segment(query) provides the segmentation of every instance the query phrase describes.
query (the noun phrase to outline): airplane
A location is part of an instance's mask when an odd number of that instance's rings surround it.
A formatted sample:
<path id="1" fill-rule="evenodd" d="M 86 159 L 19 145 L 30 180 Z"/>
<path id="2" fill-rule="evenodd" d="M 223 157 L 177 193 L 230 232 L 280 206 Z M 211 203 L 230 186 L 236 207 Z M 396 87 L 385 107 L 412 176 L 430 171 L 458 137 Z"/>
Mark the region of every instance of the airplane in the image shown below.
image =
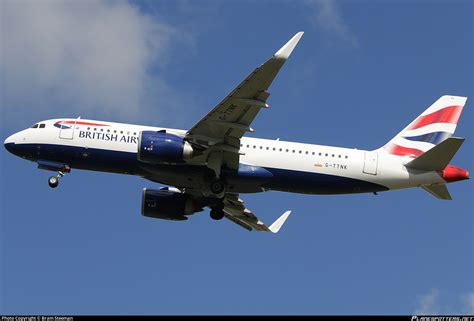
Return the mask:
<path id="1" fill-rule="evenodd" d="M 100 171 L 141 176 L 147 180 L 169 186 L 156 189 L 144 188 L 142 192 L 141 214 L 147 217 L 171 220 L 187 220 L 190 215 L 210 208 L 210 218 L 217 220 L 225 218 L 250 231 L 278 232 L 292 211 L 287 211 L 268 227 L 244 204 L 240 194 L 276 191 L 310 194 L 334 194 L 375 193 L 419 186 L 439 199 L 451 200 L 446 184 L 470 178 L 468 171 L 449 164 L 464 140 L 453 135 L 467 98 L 447 95 L 441 97 L 386 144 L 376 150 L 363 150 L 248 137 L 243 135 L 254 131 L 250 126 L 259 111 L 268 108 L 269 88 L 280 69 L 289 57 L 304 33 L 298 32 L 268 60 L 253 71 L 212 110 L 188 130 L 154 127 L 75 118 L 64 118 L 41 121 L 6 138 L 4 146 L 10 153 L 36 163 L 38 168 L 58 172 L 48 180 L 49 187 L 56 188 L 61 178 L 73 169 Z"/>

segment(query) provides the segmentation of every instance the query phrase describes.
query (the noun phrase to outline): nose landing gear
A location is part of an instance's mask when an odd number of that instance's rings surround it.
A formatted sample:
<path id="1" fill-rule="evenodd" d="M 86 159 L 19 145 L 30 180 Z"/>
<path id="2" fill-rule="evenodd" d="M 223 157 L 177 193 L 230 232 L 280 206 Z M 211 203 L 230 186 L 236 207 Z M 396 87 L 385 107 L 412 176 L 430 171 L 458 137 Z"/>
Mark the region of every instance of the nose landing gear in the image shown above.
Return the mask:
<path id="1" fill-rule="evenodd" d="M 49 177 L 48 181 L 48 185 L 52 188 L 56 188 L 59 184 L 59 179 L 65 175 L 65 174 L 70 172 L 70 167 L 69 165 L 65 165 L 63 169 L 59 170 L 57 175 Z"/>
<path id="2" fill-rule="evenodd" d="M 56 188 L 58 186 L 59 182 L 59 177 L 55 176 L 51 176 L 50 178 L 49 176 L 48 183 L 51 188 Z"/>

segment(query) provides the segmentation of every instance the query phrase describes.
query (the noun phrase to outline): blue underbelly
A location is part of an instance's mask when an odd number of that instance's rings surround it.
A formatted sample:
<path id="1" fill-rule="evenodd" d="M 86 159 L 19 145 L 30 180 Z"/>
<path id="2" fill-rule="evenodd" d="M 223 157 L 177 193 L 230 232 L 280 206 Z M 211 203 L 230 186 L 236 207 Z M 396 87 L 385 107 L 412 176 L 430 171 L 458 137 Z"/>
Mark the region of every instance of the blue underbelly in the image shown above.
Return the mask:
<path id="1" fill-rule="evenodd" d="M 40 159 L 69 164 L 71 168 L 138 175 L 148 177 L 151 168 L 160 172 L 166 172 L 168 177 L 175 175 L 181 178 L 189 174 L 209 174 L 209 170 L 206 166 L 176 165 L 158 165 L 148 164 L 138 161 L 136 153 L 98 149 L 60 145 L 44 144 L 17 144 L 14 148 L 14 154 L 35 161 Z M 248 186 L 252 184 L 258 191 L 262 189 L 311 194 L 333 194 L 358 193 L 384 191 L 389 189 L 384 186 L 360 180 L 340 176 L 272 168 L 265 168 L 251 165 L 241 164 L 238 171 L 222 170 L 222 176 L 235 186 L 234 192 L 242 192 L 249 191 Z M 159 182 L 159 177 L 149 179 Z M 241 191 L 238 186 L 243 186 Z"/>
<path id="2" fill-rule="evenodd" d="M 271 180 L 264 187 L 274 190 L 299 193 L 312 194 L 336 194 L 359 193 L 385 191 L 389 189 L 387 187 L 377 184 L 361 180 L 333 175 L 306 172 L 273 168 L 266 168 L 273 176 Z"/>

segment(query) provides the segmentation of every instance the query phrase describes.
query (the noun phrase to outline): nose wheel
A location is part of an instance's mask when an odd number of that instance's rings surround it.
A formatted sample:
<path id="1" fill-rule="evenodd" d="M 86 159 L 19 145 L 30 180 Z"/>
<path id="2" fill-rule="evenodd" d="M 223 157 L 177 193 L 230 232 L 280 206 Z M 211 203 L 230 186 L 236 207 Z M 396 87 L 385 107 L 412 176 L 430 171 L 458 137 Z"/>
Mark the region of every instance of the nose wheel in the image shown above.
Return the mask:
<path id="1" fill-rule="evenodd" d="M 51 188 L 56 188 L 58 186 L 59 182 L 59 177 L 55 176 L 51 176 L 50 178 L 49 176 L 48 183 Z"/>
<path id="2" fill-rule="evenodd" d="M 48 181 L 48 185 L 52 188 L 56 188 L 59 184 L 59 179 L 65 175 L 65 174 L 70 172 L 70 168 L 68 165 L 64 165 L 66 166 L 61 170 L 57 172 L 59 173 L 55 176 L 53 176 L 49 177 Z"/>

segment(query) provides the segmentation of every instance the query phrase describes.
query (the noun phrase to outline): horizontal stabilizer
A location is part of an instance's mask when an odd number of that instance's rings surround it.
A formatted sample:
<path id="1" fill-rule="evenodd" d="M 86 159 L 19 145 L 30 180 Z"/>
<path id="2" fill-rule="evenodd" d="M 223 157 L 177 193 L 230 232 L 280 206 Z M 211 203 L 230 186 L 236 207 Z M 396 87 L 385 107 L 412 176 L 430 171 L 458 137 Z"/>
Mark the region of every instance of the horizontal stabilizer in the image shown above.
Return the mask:
<path id="1" fill-rule="evenodd" d="M 432 185 L 422 186 L 423 189 L 439 199 L 448 200 L 452 200 L 452 198 L 447 188 L 446 184 L 441 184 L 443 185 Z"/>
<path id="2" fill-rule="evenodd" d="M 447 166 L 458 150 L 464 141 L 464 138 L 450 137 L 413 160 L 406 164 L 405 166 L 412 169 L 428 171 L 443 170 Z"/>

